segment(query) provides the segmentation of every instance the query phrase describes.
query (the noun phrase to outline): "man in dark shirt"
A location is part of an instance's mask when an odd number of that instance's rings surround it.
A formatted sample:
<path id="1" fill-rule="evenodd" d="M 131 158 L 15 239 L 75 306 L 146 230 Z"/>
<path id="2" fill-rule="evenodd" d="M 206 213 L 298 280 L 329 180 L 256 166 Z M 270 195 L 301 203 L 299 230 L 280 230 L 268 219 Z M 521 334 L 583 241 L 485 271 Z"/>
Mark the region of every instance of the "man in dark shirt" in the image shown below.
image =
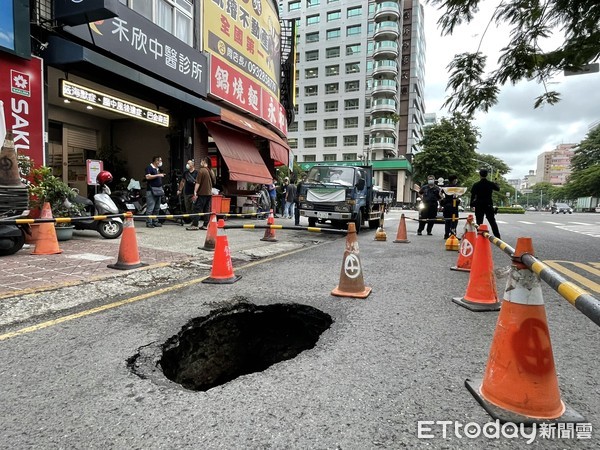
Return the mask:
<path id="1" fill-rule="evenodd" d="M 499 191 L 500 189 L 497 183 L 491 182 L 487 179 L 488 171 L 485 169 L 481 169 L 479 173 L 481 178 L 478 182 L 474 183 L 471 193 L 471 199 L 470 206 L 475 209 L 476 223 L 479 225 L 483 223 L 484 215 L 491 227 L 493 235 L 500 239 L 501 237 L 494 215 L 494 210 L 492 196 L 493 191 Z"/>
<path id="2" fill-rule="evenodd" d="M 428 175 L 427 183 L 420 188 L 419 193 L 421 195 L 424 206 L 424 210 L 420 216 L 420 220 L 417 232 L 417 235 L 422 235 L 422 231 L 427 227 L 427 235 L 432 235 L 432 229 L 437 215 L 438 203 L 441 198 L 441 191 L 439 187 L 435 185 L 435 179 L 433 175 Z"/>
<path id="3" fill-rule="evenodd" d="M 159 170 L 162 166 L 162 158 L 159 156 L 154 156 L 151 163 L 145 168 L 145 178 L 147 181 L 147 189 L 146 214 L 151 215 L 158 215 L 160 211 L 161 198 L 164 193 L 162 186 L 162 178 L 166 175 Z M 147 219 L 146 227 L 150 228 L 162 226 L 158 220 Z"/>

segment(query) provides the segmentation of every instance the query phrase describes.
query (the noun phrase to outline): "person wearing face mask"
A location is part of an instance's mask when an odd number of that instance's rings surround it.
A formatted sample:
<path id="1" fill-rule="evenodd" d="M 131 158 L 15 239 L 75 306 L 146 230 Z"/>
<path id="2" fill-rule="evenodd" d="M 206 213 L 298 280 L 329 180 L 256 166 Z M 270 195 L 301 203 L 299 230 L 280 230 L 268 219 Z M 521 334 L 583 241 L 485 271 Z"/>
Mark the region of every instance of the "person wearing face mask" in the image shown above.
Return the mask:
<path id="1" fill-rule="evenodd" d="M 178 187 L 177 195 L 184 194 L 184 201 L 185 213 L 189 214 L 193 213 L 193 202 L 194 188 L 198 171 L 195 169 L 194 160 L 188 160 L 186 166 L 184 173 Z"/>
<path id="2" fill-rule="evenodd" d="M 158 215 L 160 210 L 161 199 L 164 194 L 164 191 L 162 185 L 162 179 L 165 175 L 159 170 L 162 166 L 162 158 L 159 156 L 154 156 L 151 163 L 146 167 L 145 174 L 145 178 L 147 181 L 147 193 L 146 191 L 147 204 L 146 215 Z M 158 227 L 162 226 L 158 220 L 147 219 L 146 226 L 149 228 Z"/>
<path id="3" fill-rule="evenodd" d="M 439 187 L 435 185 L 435 178 L 433 175 L 429 175 L 427 179 L 427 183 L 420 188 L 419 193 L 425 206 L 419 219 L 430 219 L 427 221 L 420 221 L 417 233 L 420 236 L 427 225 L 427 235 L 432 235 L 432 230 L 437 213 L 439 200 L 442 198 L 441 191 Z"/>

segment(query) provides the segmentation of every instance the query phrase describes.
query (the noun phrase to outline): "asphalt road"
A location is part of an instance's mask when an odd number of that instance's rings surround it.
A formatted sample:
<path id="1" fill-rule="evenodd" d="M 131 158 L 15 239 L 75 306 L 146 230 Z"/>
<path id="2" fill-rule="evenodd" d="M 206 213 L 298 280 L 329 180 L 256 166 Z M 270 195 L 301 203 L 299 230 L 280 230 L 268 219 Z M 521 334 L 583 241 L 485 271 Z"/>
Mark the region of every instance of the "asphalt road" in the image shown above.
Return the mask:
<path id="1" fill-rule="evenodd" d="M 399 213 L 393 213 L 387 222 L 388 242 L 374 242 L 372 231 L 359 235 L 360 255 L 366 285 L 374 289 L 366 300 L 332 297 L 329 292 L 338 284 L 345 240 L 334 239 L 252 263 L 236 271 L 243 279 L 232 285 L 201 285 L 199 276 L 151 295 L 99 299 L 78 309 L 72 320 L 62 321 L 57 315 L 32 319 L 31 325 L 44 323 L 44 327 L 0 342 L 0 448 L 331 448 L 350 449 L 383 448 L 511 448 L 526 446 L 527 438 L 469 438 L 449 432 L 444 439 L 441 426 L 432 425 L 434 439 L 419 438 L 419 421 L 453 421 L 483 425 L 492 421 L 463 386 L 465 379 L 483 375 L 498 313 L 472 313 L 451 303 L 451 297 L 464 295 L 468 275 L 448 270 L 456 261 L 456 253 L 444 251 L 441 225 L 434 226 L 434 236 L 415 236 L 416 222 L 408 221 L 410 244 L 393 244 Z M 315 347 L 257 373 L 248 374 L 202 393 L 186 390 L 157 374 L 150 380 L 131 373 L 128 359 L 171 338 L 191 319 L 242 301 L 260 305 L 297 303 L 314 306 L 334 319 Z M 600 448 L 600 390 L 598 383 L 599 328 L 546 286 L 542 287 L 562 397 L 592 425 L 591 439 L 537 437 L 529 448 Z M 537 255 L 543 260 L 578 262 L 598 271 L 600 240 L 600 215 L 528 213 L 522 216 L 499 216 L 502 237 L 513 247 L 518 236 L 532 236 Z M 509 258 L 497 249 L 492 250 L 496 269 L 509 265 Z M 570 268 L 586 275 L 588 281 L 600 283 L 598 275 L 570 264 Z M 116 299 L 123 304 L 88 315 L 90 308 L 109 304 Z M 502 298 L 507 278 L 497 278 L 498 295 Z"/>

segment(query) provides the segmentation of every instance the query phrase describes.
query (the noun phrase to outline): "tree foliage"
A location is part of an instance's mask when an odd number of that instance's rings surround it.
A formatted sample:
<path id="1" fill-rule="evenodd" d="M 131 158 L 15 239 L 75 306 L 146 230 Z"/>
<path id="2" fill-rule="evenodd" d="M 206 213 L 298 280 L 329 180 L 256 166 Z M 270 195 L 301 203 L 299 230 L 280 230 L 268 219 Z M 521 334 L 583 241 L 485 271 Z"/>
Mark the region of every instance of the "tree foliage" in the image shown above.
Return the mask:
<path id="1" fill-rule="evenodd" d="M 597 126 L 587 134 L 587 136 L 579 143 L 575 149 L 573 159 L 572 157 L 571 164 L 572 172 L 576 173 L 594 165 L 600 165 L 600 126 Z"/>
<path id="2" fill-rule="evenodd" d="M 510 172 L 511 168 L 501 159 L 489 154 L 484 154 L 478 153 L 476 156 L 477 161 L 476 162 L 480 168 L 484 168 L 493 169 L 494 176 L 498 175 L 503 176 Z"/>
<path id="3" fill-rule="evenodd" d="M 436 178 L 441 177 L 446 178 L 453 173 L 459 177 L 459 182 L 464 181 L 477 167 L 474 159 L 478 155 L 474 152 L 478 143 L 479 133 L 477 128 L 472 125 L 469 119 L 459 113 L 455 113 L 450 117 L 441 119 L 439 123 L 425 128 L 423 137 L 419 144 L 423 150 L 414 157 L 415 179 L 424 181 L 428 174 L 433 174 Z"/>
<path id="4" fill-rule="evenodd" d="M 564 70 L 579 70 L 585 65 L 600 59 L 600 1 L 592 0 L 508 0 L 499 3 L 489 21 L 498 24 L 505 23 L 512 27 L 499 59 L 499 68 L 489 73 L 484 72 L 487 58 L 481 51 L 456 55 L 449 65 L 450 77 L 447 88 L 452 91 L 444 104 L 452 111 L 461 111 L 470 116 L 478 109 L 485 111 L 497 103 L 499 88 L 509 82 L 514 84 L 523 79 L 535 79 L 542 83 L 545 92 L 536 99 L 534 106 L 538 107 L 543 104 L 556 104 L 560 99 L 560 93 L 547 90 L 547 82 L 555 74 Z M 438 22 L 443 35 L 451 35 L 456 27 L 464 23 L 468 24 L 473 20 L 483 0 L 429 0 L 445 12 Z M 541 45 L 543 41 L 557 31 L 564 33 L 565 39 L 561 44 L 547 51 L 542 50 Z"/>

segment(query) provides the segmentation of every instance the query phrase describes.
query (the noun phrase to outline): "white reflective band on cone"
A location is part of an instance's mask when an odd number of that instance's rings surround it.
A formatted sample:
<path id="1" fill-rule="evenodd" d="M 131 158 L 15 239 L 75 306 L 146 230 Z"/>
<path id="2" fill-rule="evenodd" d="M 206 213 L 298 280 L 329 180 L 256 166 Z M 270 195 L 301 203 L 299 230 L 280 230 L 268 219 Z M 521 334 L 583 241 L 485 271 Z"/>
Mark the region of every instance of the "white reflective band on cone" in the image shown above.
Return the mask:
<path id="1" fill-rule="evenodd" d="M 538 276 L 533 272 L 527 269 L 519 269 L 515 267 L 512 267 L 508 280 L 504 296 L 504 300 L 518 304 L 529 305 L 544 305 L 540 280 Z"/>

